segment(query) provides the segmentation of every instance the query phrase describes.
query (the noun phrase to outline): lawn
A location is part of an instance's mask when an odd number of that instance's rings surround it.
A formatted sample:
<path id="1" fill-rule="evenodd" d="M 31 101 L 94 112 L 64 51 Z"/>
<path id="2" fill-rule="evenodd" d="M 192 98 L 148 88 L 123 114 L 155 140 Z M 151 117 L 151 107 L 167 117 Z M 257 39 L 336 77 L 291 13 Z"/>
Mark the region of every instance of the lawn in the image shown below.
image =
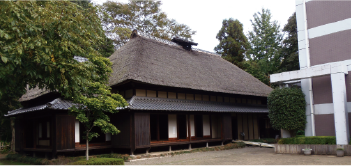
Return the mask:
<path id="1" fill-rule="evenodd" d="M 0 161 L 0 165 L 29 165 L 29 164 L 16 161 L 7 160 L 5 159 L 1 159 Z"/>

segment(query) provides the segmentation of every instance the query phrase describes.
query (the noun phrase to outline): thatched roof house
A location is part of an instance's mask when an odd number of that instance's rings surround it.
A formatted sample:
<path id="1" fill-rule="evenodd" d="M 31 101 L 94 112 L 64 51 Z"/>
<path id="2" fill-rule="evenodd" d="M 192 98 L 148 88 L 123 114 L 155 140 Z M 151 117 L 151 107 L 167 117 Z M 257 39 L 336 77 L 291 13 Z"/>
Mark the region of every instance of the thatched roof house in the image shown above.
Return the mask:
<path id="1" fill-rule="evenodd" d="M 215 142 L 219 143 L 230 142 L 234 139 L 253 139 L 273 137 L 278 133 L 269 128 L 267 98 L 272 89 L 241 69 L 225 60 L 219 55 L 190 47 L 196 43 L 177 38 L 171 41 L 166 41 L 152 37 L 138 34 L 134 31 L 129 42 L 123 46 L 108 58 L 113 62 L 113 72 L 108 83 L 112 88 L 112 92 L 121 94 L 129 103 L 129 107 L 117 108 L 120 113 L 109 115 L 112 123 L 124 134 L 112 135 L 104 134 L 92 140 L 95 149 L 128 148 L 132 155 L 136 149 L 150 149 L 151 147 L 180 145 L 187 144 L 202 143 Z M 16 143 L 16 151 L 37 152 L 39 148 L 44 148 L 54 156 L 58 152 L 83 151 L 85 142 L 81 136 L 80 122 L 70 115 L 68 109 L 74 103 L 59 98 L 59 94 L 36 88 L 27 91 L 20 100 L 25 107 L 8 112 L 8 116 L 16 116 L 16 135 L 25 132 L 19 139 L 32 138 L 36 140 L 24 145 Z M 36 135 L 38 130 L 42 131 L 40 140 Z"/>
<path id="2" fill-rule="evenodd" d="M 156 85 L 184 88 L 188 88 L 198 90 L 236 94 L 259 96 L 267 97 L 272 89 L 248 73 L 222 58 L 218 55 L 196 50 L 189 51 L 177 45 L 156 40 L 143 36 L 139 36 L 132 39 L 108 58 L 113 62 L 113 72 L 109 82 L 110 86 L 115 85 L 127 80 L 133 80 Z"/>

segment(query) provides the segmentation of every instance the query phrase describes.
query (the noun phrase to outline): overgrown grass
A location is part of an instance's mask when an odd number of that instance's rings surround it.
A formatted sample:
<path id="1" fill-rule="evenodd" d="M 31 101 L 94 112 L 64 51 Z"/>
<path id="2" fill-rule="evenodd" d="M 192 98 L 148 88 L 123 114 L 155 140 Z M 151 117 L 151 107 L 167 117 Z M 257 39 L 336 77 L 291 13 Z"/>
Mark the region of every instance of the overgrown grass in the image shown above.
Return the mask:
<path id="1" fill-rule="evenodd" d="M 265 143 L 274 144 L 278 142 L 276 139 L 272 138 L 262 138 L 260 139 L 256 139 L 250 140 L 248 141 L 255 142 L 261 142 Z"/>

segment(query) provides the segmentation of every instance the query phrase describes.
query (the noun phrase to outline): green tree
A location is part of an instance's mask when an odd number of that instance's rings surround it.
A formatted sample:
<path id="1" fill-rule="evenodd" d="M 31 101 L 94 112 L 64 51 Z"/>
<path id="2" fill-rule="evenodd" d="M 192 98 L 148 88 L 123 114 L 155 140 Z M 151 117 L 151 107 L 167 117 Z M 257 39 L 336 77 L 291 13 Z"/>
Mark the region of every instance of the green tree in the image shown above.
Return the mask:
<path id="1" fill-rule="evenodd" d="M 280 57 L 279 53 L 281 45 L 282 37 L 279 29 L 280 27 L 276 21 L 271 21 L 272 16 L 269 9 L 262 9 L 262 11 L 254 14 L 254 19 L 251 21 L 253 29 L 254 30 L 249 32 L 248 37 L 250 44 L 251 48 L 246 52 L 246 57 L 250 62 L 254 61 L 257 65 L 258 69 L 263 72 L 266 78 L 261 81 L 268 85 L 269 85 L 269 75 L 277 72 L 278 68 L 280 64 Z M 259 78 L 255 75 L 252 75 L 257 78 Z M 249 62 L 248 65 L 252 65 Z M 253 72 L 249 74 L 254 74 Z"/>
<path id="2" fill-rule="evenodd" d="M 244 67 L 244 55 L 246 51 L 249 47 L 249 44 L 247 39 L 243 32 L 243 26 L 240 22 L 239 20 L 230 18 L 229 20 L 225 19 L 222 23 L 222 27 L 218 33 L 216 37 L 219 41 L 220 42 L 214 49 L 217 53 L 222 55 L 223 58 L 239 67 L 243 69 Z"/>
<path id="3" fill-rule="evenodd" d="M 277 130 L 283 129 L 291 131 L 291 134 L 294 136 L 298 130 L 305 130 L 306 121 L 306 116 L 305 111 L 306 105 L 305 96 L 300 88 L 295 87 L 291 88 L 274 89 L 269 95 L 268 98 L 268 106 L 269 112 L 268 116 L 273 128 Z"/>
<path id="4" fill-rule="evenodd" d="M 116 113 L 116 107 L 123 107 L 127 105 L 126 101 L 118 94 L 111 94 L 110 89 L 107 85 L 110 74 L 112 72 L 110 59 L 102 57 L 100 53 L 95 48 L 95 44 L 103 44 L 104 32 L 102 29 L 100 20 L 96 13 L 96 8 L 92 7 L 85 9 L 73 3 L 66 1 L 30 1 L 28 2 L 19 1 L 15 2 L 0 2 L 0 55 L 1 59 L 0 64 L 0 97 L 1 101 L 5 100 L 7 96 L 19 98 L 25 91 L 27 85 L 31 88 L 35 87 L 44 88 L 51 90 L 57 90 L 65 99 L 69 99 L 78 104 L 77 107 L 71 108 L 72 114 L 76 115 L 77 119 L 83 123 L 91 123 L 95 126 L 99 127 L 102 131 L 114 134 L 118 133 L 117 128 L 112 125 L 105 113 Z M 87 144 L 91 136 L 98 136 L 94 133 L 89 133 L 90 128 L 86 128 L 86 134 Z M 79 62 L 73 58 L 78 55 L 86 58 L 86 62 Z M 88 158 L 88 145 L 87 147 L 87 160 Z"/>
<path id="5" fill-rule="evenodd" d="M 282 48 L 280 54 L 282 61 L 279 67 L 279 72 L 291 71 L 295 70 L 299 70 L 299 66 L 298 47 L 297 28 L 296 17 L 296 13 L 293 13 L 293 15 L 289 17 L 288 22 L 283 28 L 283 32 L 287 33 L 287 37 L 283 40 L 283 43 Z"/>
<path id="6" fill-rule="evenodd" d="M 145 34 L 168 40 L 170 40 L 176 36 L 191 40 L 192 35 L 194 35 L 196 31 L 192 31 L 187 25 L 177 23 L 175 20 L 168 19 L 166 14 L 160 10 L 161 2 L 159 1 L 154 1 L 150 0 L 142 1 L 136 1 L 130 0 L 129 3 L 125 3 L 109 1 L 105 2 L 101 7 L 102 11 L 100 15 L 102 16 L 101 19 L 105 30 L 108 37 L 113 40 L 115 47 L 118 48 L 120 47 L 128 41 L 129 41 L 130 35 L 134 29 Z"/>

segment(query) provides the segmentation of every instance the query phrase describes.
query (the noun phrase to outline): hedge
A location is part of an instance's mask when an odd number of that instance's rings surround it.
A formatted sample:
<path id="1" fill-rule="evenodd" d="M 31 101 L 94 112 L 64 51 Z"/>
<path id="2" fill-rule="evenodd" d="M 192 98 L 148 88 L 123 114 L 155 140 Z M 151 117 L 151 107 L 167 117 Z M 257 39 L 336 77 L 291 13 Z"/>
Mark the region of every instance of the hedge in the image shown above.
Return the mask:
<path id="1" fill-rule="evenodd" d="M 28 157 L 24 155 L 16 154 L 8 154 L 6 157 L 7 160 L 15 160 L 15 161 L 27 163 L 33 165 L 42 165 L 42 159 L 33 157 Z"/>
<path id="2" fill-rule="evenodd" d="M 123 159 L 111 158 L 91 158 L 87 161 L 88 160 L 83 160 L 72 163 L 69 164 L 73 165 L 124 165 L 124 161 Z"/>
<path id="3" fill-rule="evenodd" d="M 278 142 L 278 144 L 320 144 L 324 145 L 326 144 L 331 145 L 335 145 L 336 143 L 336 137 L 334 136 L 311 136 L 307 137 L 299 136 L 298 137 L 286 138 L 281 138 Z"/>

